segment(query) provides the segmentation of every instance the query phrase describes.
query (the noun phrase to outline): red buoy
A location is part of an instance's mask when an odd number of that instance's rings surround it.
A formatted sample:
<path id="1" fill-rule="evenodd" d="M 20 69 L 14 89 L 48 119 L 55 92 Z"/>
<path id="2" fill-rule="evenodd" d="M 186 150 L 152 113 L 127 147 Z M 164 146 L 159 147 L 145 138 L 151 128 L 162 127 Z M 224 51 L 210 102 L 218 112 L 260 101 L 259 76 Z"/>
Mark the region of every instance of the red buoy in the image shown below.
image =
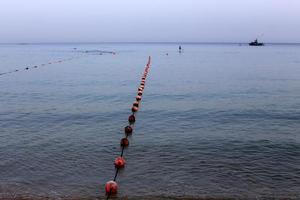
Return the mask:
<path id="1" fill-rule="evenodd" d="M 143 94 L 140 90 L 138 93 L 139 96 L 142 96 Z"/>
<path id="2" fill-rule="evenodd" d="M 115 167 L 119 169 L 119 168 L 123 168 L 125 165 L 125 159 L 122 157 L 117 157 L 114 162 Z"/>
<path id="3" fill-rule="evenodd" d="M 136 100 L 133 104 L 133 106 L 139 107 L 139 102 L 137 101 Z"/>
<path id="4" fill-rule="evenodd" d="M 144 88 L 140 87 L 139 86 L 138 91 L 143 91 L 143 89 Z"/>
<path id="5" fill-rule="evenodd" d="M 110 195 L 117 194 L 118 186 L 116 182 L 114 181 L 108 181 L 105 186 L 105 190 L 107 195 Z"/>
<path id="6" fill-rule="evenodd" d="M 131 123 L 131 124 L 135 122 L 135 116 L 134 115 L 130 115 L 128 119 L 129 123 Z"/>
<path id="7" fill-rule="evenodd" d="M 120 145 L 123 147 L 125 147 L 129 146 L 129 140 L 126 138 L 122 138 L 120 142 Z"/>
<path id="8" fill-rule="evenodd" d="M 132 110 L 133 114 L 134 113 L 138 111 L 138 107 L 134 106 L 133 106 L 131 110 Z"/>
<path id="9" fill-rule="evenodd" d="M 137 95 L 136 98 L 137 101 L 140 101 L 141 100 L 141 96 Z"/>
<path id="10" fill-rule="evenodd" d="M 133 130 L 131 126 L 126 126 L 124 129 L 124 130 L 126 134 L 130 134 L 134 131 Z"/>

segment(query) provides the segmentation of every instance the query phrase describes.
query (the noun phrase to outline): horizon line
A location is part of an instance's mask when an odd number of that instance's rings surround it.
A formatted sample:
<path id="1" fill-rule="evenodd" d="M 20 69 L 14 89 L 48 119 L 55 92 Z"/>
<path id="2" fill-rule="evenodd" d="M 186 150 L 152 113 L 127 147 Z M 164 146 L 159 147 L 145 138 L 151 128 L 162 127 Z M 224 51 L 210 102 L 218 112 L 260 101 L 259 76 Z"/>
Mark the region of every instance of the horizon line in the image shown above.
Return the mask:
<path id="1" fill-rule="evenodd" d="M 201 42 L 197 41 L 195 42 L 177 41 L 173 41 L 169 42 L 165 41 L 156 41 L 152 42 L 138 41 L 132 42 L 134 41 L 105 41 L 89 42 L 91 41 L 83 42 L 71 42 L 65 41 L 67 42 L 0 42 L 0 45 L 25 45 L 52 44 L 106 44 L 104 43 L 111 44 L 118 44 L 122 43 L 127 44 L 247 44 L 250 42 L 217 42 L 219 41 L 211 42 Z M 300 44 L 300 42 L 263 42 L 266 44 Z"/>

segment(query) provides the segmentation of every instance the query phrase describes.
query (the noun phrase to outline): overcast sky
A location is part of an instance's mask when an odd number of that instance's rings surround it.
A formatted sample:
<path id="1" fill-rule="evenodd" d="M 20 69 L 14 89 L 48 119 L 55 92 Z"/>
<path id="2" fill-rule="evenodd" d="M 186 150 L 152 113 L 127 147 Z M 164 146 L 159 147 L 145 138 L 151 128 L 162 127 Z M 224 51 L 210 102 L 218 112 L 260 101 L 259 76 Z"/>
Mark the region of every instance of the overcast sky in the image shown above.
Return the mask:
<path id="1" fill-rule="evenodd" d="M 246 42 L 258 36 L 266 42 L 300 42 L 300 0 L 0 0 L 0 42 L 83 42 L 136 41 L 147 42 L 162 41 L 171 42 Z"/>

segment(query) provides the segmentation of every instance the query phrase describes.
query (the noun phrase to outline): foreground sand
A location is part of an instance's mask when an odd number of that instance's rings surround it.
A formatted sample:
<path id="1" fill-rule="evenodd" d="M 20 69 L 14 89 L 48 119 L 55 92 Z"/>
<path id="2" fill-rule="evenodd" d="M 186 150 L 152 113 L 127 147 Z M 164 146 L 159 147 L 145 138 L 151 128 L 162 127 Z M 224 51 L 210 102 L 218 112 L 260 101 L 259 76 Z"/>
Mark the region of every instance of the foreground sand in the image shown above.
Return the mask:
<path id="1" fill-rule="evenodd" d="M 193 197 L 117 197 L 119 198 L 114 197 L 109 199 L 114 200 L 299 200 L 299 198 L 297 197 L 260 197 L 250 198 L 252 197 L 247 198 L 231 197 L 233 198 L 219 197 L 201 197 L 197 198 Z M 22 197 L 2 196 L 1 198 L 0 196 L 0 200 L 106 200 L 106 198 L 100 197 L 89 198 L 75 197 L 58 197 L 54 198 L 48 197 Z"/>

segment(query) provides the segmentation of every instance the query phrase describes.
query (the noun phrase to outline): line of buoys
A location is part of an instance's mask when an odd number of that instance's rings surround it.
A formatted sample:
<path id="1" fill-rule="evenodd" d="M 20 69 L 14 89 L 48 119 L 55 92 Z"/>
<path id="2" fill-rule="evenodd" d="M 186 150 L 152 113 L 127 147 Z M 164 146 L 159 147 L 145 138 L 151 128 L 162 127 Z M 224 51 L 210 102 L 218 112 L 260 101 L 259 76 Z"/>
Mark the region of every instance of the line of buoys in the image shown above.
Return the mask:
<path id="1" fill-rule="evenodd" d="M 30 66 L 23 68 L 23 70 L 27 71 L 33 68 L 43 67 L 43 66 L 55 64 L 64 62 L 69 61 L 80 58 L 86 56 L 91 55 L 93 54 L 86 54 L 90 52 L 86 51 L 85 53 L 78 56 L 74 56 L 69 58 L 57 60 L 58 61 L 52 61 L 38 65 Z M 20 69 L 14 69 L 16 70 L 0 73 L 0 76 L 7 74 L 19 72 L 23 71 Z M 112 51 L 102 51 L 102 53 L 109 53 L 115 55 L 116 53 Z"/>
<path id="2" fill-rule="evenodd" d="M 128 118 L 129 125 L 128 125 L 124 128 L 125 136 L 127 137 L 122 138 L 120 142 L 121 149 L 121 153 L 120 156 L 115 159 L 114 164 L 116 169 L 115 174 L 115 176 L 113 180 L 109 181 L 105 184 L 105 190 L 108 200 L 112 195 L 116 195 L 118 191 L 118 185 L 116 181 L 119 170 L 120 170 L 125 167 L 126 163 L 126 162 L 123 155 L 124 151 L 125 148 L 129 146 L 129 143 L 128 136 L 132 134 L 133 132 L 134 124 L 136 120 L 135 114 L 139 111 L 141 101 L 145 86 L 146 79 L 147 77 L 151 62 L 151 58 L 149 55 L 148 61 L 141 79 L 140 85 L 138 88 L 137 95 L 135 98 L 136 100 L 134 101 L 131 109 L 132 113 Z"/>
<path id="3" fill-rule="evenodd" d="M 56 61 L 45 63 L 39 65 L 29 66 L 26 67 L 22 69 L 26 71 L 27 71 L 34 68 L 43 67 L 47 65 L 55 64 L 64 62 L 72 60 L 83 57 L 84 56 L 75 56 L 77 57 L 73 57 L 69 58 Z M 14 69 L 16 70 L 6 72 L 0 73 L 0 76 L 3 75 L 11 73 L 19 72 L 22 70 L 20 69 Z"/>

